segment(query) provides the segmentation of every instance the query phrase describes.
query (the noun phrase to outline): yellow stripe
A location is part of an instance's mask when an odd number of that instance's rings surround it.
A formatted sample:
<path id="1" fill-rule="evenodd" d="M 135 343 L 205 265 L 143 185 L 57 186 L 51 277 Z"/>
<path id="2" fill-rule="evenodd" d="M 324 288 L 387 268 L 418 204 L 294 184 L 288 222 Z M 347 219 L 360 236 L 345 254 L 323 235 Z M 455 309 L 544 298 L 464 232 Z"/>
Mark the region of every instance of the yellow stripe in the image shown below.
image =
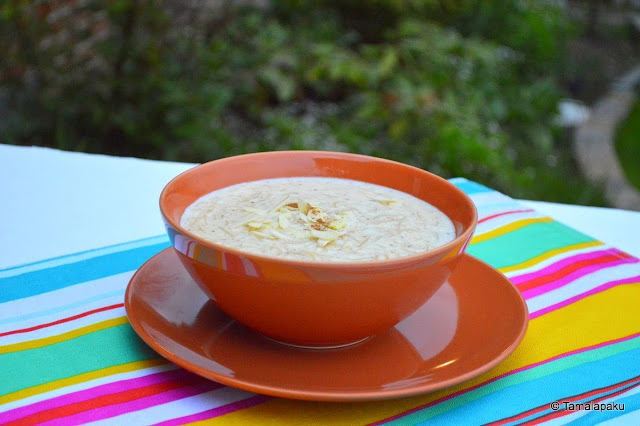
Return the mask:
<path id="1" fill-rule="evenodd" d="M 640 284 L 615 287 L 604 292 L 588 297 L 568 306 L 532 320 L 527 333 L 522 343 L 510 357 L 494 369 L 470 381 L 435 393 L 399 399 L 360 403 L 336 403 L 306 402 L 275 398 L 262 404 L 202 422 L 190 423 L 193 424 L 273 425 L 292 424 L 318 425 L 335 424 L 362 424 L 374 422 L 415 408 L 457 392 L 485 382 L 504 373 L 548 359 L 561 354 L 634 334 L 640 330 L 640 315 L 636 314 L 640 301 Z"/>
<path id="2" fill-rule="evenodd" d="M 556 249 L 552 250 L 528 260 L 519 264 L 501 268 L 498 270 L 503 273 L 506 273 L 531 267 L 543 261 L 563 253 L 575 250 L 591 247 L 597 246 L 604 245 L 604 243 L 597 241 L 590 241 L 588 242 L 580 243 Z"/>
<path id="3" fill-rule="evenodd" d="M 0 405 L 26 398 L 65 387 L 116 374 L 134 371 L 168 363 L 164 358 L 157 359 L 137 361 L 93 371 L 62 379 L 23 389 L 6 395 L 0 396 Z"/>
<path id="4" fill-rule="evenodd" d="M 524 227 L 534 223 L 552 222 L 554 220 L 548 217 L 541 217 L 539 218 L 533 218 L 523 219 L 510 223 L 506 225 L 473 237 L 470 244 L 476 244 L 505 234 Z"/>
<path id="5" fill-rule="evenodd" d="M 0 355 L 13 352 L 38 348 L 50 345 L 75 338 L 86 334 L 112 327 L 128 323 L 127 316 L 114 318 L 57 335 L 29 341 L 2 346 L 0 346 Z"/>

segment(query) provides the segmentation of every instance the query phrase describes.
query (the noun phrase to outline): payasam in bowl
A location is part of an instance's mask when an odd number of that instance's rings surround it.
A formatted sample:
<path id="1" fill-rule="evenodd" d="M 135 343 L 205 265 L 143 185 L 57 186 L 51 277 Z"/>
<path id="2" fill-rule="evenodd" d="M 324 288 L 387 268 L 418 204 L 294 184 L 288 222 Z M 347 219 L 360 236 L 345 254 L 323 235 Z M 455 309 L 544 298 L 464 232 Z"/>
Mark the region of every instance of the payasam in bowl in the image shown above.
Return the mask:
<path id="1" fill-rule="evenodd" d="M 242 155 L 205 163 L 183 173 L 167 184 L 160 197 L 160 208 L 172 243 L 186 269 L 199 286 L 225 313 L 246 326 L 276 341 L 306 347 L 332 347 L 353 344 L 391 328 L 422 306 L 446 281 L 464 252 L 477 223 L 476 209 L 470 198 L 451 183 L 419 168 L 379 158 L 335 152 L 303 151 L 281 151 Z"/>

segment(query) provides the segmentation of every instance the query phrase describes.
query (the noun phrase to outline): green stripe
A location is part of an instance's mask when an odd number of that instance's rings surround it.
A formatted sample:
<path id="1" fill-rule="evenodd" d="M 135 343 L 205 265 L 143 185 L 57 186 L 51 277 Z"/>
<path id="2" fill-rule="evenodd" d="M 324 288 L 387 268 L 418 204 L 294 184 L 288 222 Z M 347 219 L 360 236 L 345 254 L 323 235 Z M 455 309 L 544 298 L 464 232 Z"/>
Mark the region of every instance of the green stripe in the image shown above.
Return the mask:
<path id="1" fill-rule="evenodd" d="M 561 358 L 505 377 L 497 380 L 488 385 L 483 385 L 478 388 L 443 402 L 400 418 L 396 423 L 401 424 L 414 424 L 427 420 L 455 409 L 492 393 L 501 391 L 507 388 L 569 370 L 578 366 L 598 361 L 636 349 L 640 347 L 640 337 L 628 340 Z"/>
<path id="2" fill-rule="evenodd" d="M 516 265 L 541 255 L 551 250 L 586 242 L 593 241 L 595 239 L 557 222 L 539 222 L 530 224 L 524 227 L 500 236 L 481 242 L 472 244 L 467 248 L 468 253 L 488 263 L 495 268 L 501 268 Z"/>
<path id="3" fill-rule="evenodd" d="M 5 395 L 27 388 L 93 371 L 136 361 L 159 358 L 159 355 L 146 346 L 133 330 L 129 323 L 97 331 L 65 341 L 38 348 L 9 353 L 0 355 L 0 395 Z"/>

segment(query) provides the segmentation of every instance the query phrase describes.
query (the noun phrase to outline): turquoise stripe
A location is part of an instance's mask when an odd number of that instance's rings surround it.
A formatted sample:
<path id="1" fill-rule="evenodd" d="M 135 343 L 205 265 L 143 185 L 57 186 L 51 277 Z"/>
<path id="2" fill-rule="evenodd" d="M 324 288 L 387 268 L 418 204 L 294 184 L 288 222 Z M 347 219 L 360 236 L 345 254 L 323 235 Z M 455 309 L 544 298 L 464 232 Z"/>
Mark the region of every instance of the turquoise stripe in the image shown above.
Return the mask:
<path id="1" fill-rule="evenodd" d="M 612 390 L 604 391 L 595 395 L 569 402 L 573 403 L 586 403 L 595 399 L 607 398 L 616 393 L 623 390 L 626 391 L 634 388 L 638 384 L 636 383 L 634 384 L 628 384 L 617 389 Z M 518 420 L 518 423 L 530 422 L 531 421 L 543 419 L 544 417 L 554 413 L 554 411 L 547 406 L 547 409 L 534 414 L 525 418 Z M 572 395 L 567 395 L 559 399 L 560 405 L 560 411 L 564 411 L 564 401 L 574 396 Z"/>
<path id="2" fill-rule="evenodd" d="M 492 189 L 475 182 L 462 178 L 454 178 L 448 180 L 468 195 L 484 192 L 497 192 Z"/>
<path id="3" fill-rule="evenodd" d="M 0 303 L 36 295 L 67 287 L 84 282 L 137 269 L 147 260 L 160 251 L 169 246 L 169 242 L 166 238 L 164 242 L 94 257 L 68 264 L 63 264 L 10 277 L 0 278 Z"/>
<path id="4" fill-rule="evenodd" d="M 482 242 L 470 244 L 467 250 L 468 253 L 488 263 L 495 268 L 501 268 L 516 265 L 552 250 L 575 244 L 592 241 L 593 238 L 581 233 L 558 222 L 540 222 L 530 224 L 522 228 Z"/>
<path id="5" fill-rule="evenodd" d="M 33 271 L 71 263 L 102 255 L 135 248 L 164 242 L 167 238 L 166 234 L 127 242 L 69 254 L 11 267 L 0 270 L 0 278 L 4 278 L 9 276 L 13 276 Z"/>
<path id="6" fill-rule="evenodd" d="M 591 411 L 587 414 L 567 424 L 577 426 L 598 424 L 605 421 L 620 417 L 635 411 L 640 410 L 640 393 L 636 393 L 625 398 L 622 394 L 620 399 L 615 399 L 613 402 L 620 404 L 624 404 L 624 411 Z"/>
<path id="7" fill-rule="evenodd" d="M 585 398 L 570 402 L 574 404 L 579 403 L 587 403 L 595 399 L 602 399 L 606 400 L 608 398 L 615 399 L 612 395 L 618 392 L 623 391 L 627 392 L 632 390 L 638 386 L 638 382 L 626 385 L 617 389 L 611 390 L 594 395 Z M 547 410 L 536 413 L 534 415 L 518 420 L 518 423 L 523 423 L 537 420 L 539 421 L 554 413 L 554 411 L 548 408 Z M 565 405 L 563 401 L 572 396 L 568 396 L 560 399 L 560 411 L 565 411 Z M 570 423 L 579 422 L 581 417 L 577 417 Z M 594 424 L 589 422 L 586 424 Z"/>
<path id="8" fill-rule="evenodd" d="M 514 201 L 501 203 L 495 203 L 483 205 L 477 203 L 475 199 L 473 200 L 476 204 L 476 207 L 479 212 L 484 212 L 488 210 L 496 210 L 495 214 L 504 211 L 516 210 L 530 208 L 522 204 Z M 481 218 L 486 215 L 482 214 Z"/>
<path id="9" fill-rule="evenodd" d="M 395 421 L 398 424 L 416 424 L 420 422 L 456 424 L 465 419 L 465 424 L 480 424 L 498 420 L 512 416 L 561 398 L 623 381 L 640 374 L 640 365 L 636 362 L 640 354 L 640 338 L 635 338 L 626 341 L 583 352 L 546 363 L 539 366 L 510 375 L 440 403 L 409 414 Z"/>
<path id="10" fill-rule="evenodd" d="M 422 424 L 455 425 L 465 418 L 465 424 L 481 424 L 506 418 L 563 398 L 569 395 L 577 395 L 595 389 L 624 381 L 639 374 L 640 370 L 638 363 L 640 348 L 600 360 L 586 363 L 567 370 L 525 382 L 482 397 L 438 416 L 432 416 L 426 413 L 425 419 L 415 419 Z"/>
<path id="11" fill-rule="evenodd" d="M 97 331 L 68 340 L 38 348 L 7 353 L 0 355 L 0 395 L 8 394 L 23 389 L 89 372 L 136 361 L 159 358 L 159 355 L 146 346 L 133 330 L 129 323 Z"/>

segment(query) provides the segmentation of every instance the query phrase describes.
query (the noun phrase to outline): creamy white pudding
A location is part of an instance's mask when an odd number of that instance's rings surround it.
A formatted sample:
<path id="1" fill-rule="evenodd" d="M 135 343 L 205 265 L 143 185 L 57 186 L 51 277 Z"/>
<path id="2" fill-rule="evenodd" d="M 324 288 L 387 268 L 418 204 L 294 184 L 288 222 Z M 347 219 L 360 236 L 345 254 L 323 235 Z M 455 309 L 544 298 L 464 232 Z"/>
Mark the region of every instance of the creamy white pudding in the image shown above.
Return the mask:
<path id="1" fill-rule="evenodd" d="M 210 193 L 198 199 L 186 209 L 181 219 L 181 227 L 206 240 L 242 251 L 266 256 L 310 261 L 357 262 L 391 259 L 419 254 L 452 241 L 455 237 L 454 225 L 446 215 L 430 204 L 406 193 L 385 187 L 348 179 L 317 177 L 293 177 L 262 180 L 234 185 Z"/>

